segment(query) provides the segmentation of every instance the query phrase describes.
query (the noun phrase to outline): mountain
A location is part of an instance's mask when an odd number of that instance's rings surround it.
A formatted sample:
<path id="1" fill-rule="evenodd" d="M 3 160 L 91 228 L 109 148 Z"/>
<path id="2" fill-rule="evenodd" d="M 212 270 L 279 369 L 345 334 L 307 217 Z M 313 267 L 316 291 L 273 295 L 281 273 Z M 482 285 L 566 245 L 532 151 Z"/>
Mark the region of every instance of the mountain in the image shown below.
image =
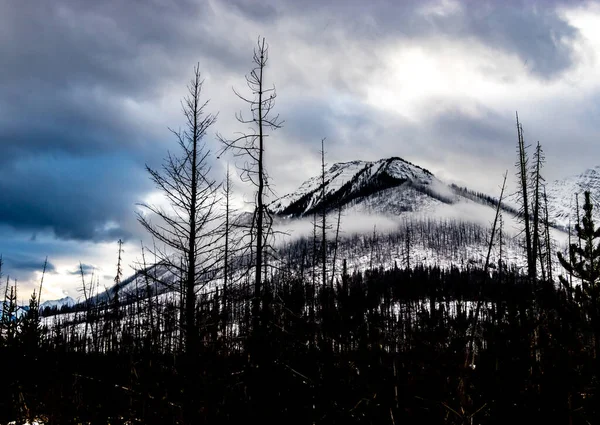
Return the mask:
<path id="1" fill-rule="evenodd" d="M 160 294 L 173 289 L 176 279 L 176 277 L 163 262 L 148 267 L 144 270 L 140 270 L 129 277 L 121 281 L 118 286 L 114 285 L 106 289 L 93 297 L 92 302 L 97 303 L 110 302 L 113 298 L 118 289 L 119 296 L 122 300 L 135 299 L 137 294 L 145 295 L 149 293 L 154 294 Z"/>
<path id="2" fill-rule="evenodd" d="M 498 201 L 492 196 L 445 183 L 425 169 L 398 157 L 392 157 L 374 161 L 353 161 L 334 164 L 325 171 L 324 186 L 320 175 L 307 179 L 297 190 L 278 199 L 268 206 L 277 217 L 273 225 L 279 235 L 277 240 L 278 258 L 271 261 L 274 268 L 297 267 L 307 276 L 313 272 L 306 262 L 314 247 L 313 236 L 312 215 L 324 207 L 328 214 L 328 244 L 332 245 L 336 231 L 335 223 L 338 207 L 341 212 L 340 239 L 335 261 L 330 257 L 328 268 L 338 275 L 345 264 L 349 271 L 381 266 L 388 268 L 398 265 L 476 266 L 483 267 L 487 253 L 490 226 L 493 222 Z M 158 263 L 123 280 L 118 286 L 119 299 L 126 303 L 149 294 L 168 296 L 178 289 L 177 276 L 164 264 Z M 503 203 L 503 242 L 502 261 L 524 268 L 524 258 L 517 210 Z M 239 280 L 245 272 L 248 258 L 231 258 L 232 281 Z M 111 302 L 118 287 L 113 286 L 95 296 L 91 301 L 97 303 Z M 552 237 L 558 247 L 565 243 L 566 234 L 559 229 L 552 229 Z M 217 270 L 204 290 L 220 285 L 221 277 Z M 496 246 L 489 257 L 494 267 L 498 262 L 500 253 Z M 247 214 L 237 217 L 242 222 L 249 220 L 252 215 Z M 571 186 L 564 184 L 563 193 L 570 193 Z M 586 181 L 593 181 L 589 175 Z"/>
<path id="3" fill-rule="evenodd" d="M 391 157 L 372 162 L 364 161 L 354 161 L 334 164 L 325 173 L 324 191 L 321 176 L 315 176 L 306 181 L 294 192 L 281 197 L 270 205 L 271 210 L 282 218 L 295 218 L 306 217 L 325 208 L 329 212 L 339 207 L 347 214 L 382 215 L 389 217 L 406 217 L 412 215 L 448 218 L 458 218 L 482 223 L 482 217 L 489 221 L 497 204 L 497 199 L 491 196 L 442 182 L 429 171 L 398 157 Z M 517 215 L 517 210 L 503 203 L 502 209 L 512 217 Z"/>
<path id="4" fill-rule="evenodd" d="M 50 300 L 43 302 L 40 306 L 40 310 L 43 310 L 42 311 L 47 308 L 60 310 L 63 306 L 71 307 L 75 305 L 77 303 L 76 302 L 72 297 L 68 296 L 57 300 Z"/>
<path id="5" fill-rule="evenodd" d="M 600 166 L 597 166 L 586 170 L 582 173 L 577 175 L 573 175 L 566 178 L 554 181 L 548 184 L 546 188 L 550 214 L 550 219 L 558 225 L 566 228 L 569 224 L 574 225 L 576 218 L 575 213 L 576 207 L 575 194 L 579 194 L 580 215 L 584 213 L 581 209 L 584 201 L 583 196 L 583 191 L 590 191 L 592 200 L 600 200 Z"/>
<path id="6" fill-rule="evenodd" d="M 18 305 L 15 312 L 11 316 L 13 320 L 19 318 L 23 317 L 29 310 L 29 306 L 27 305 Z M 2 302 L 0 302 L 0 318 L 2 318 L 4 313 L 3 309 L 4 307 Z M 8 315 L 8 310 L 7 313 Z"/>
<path id="7" fill-rule="evenodd" d="M 381 212 L 386 211 L 392 212 L 411 211 L 423 200 L 409 195 L 424 194 L 441 202 L 450 203 L 454 200 L 455 194 L 450 188 L 442 183 L 429 171 L 402 159 L 397 157 L 393 157 L 373 162 L 361 161 L 354 161 L 334 164 L 325 173 L 324 192 L 321 175 L 311 178 L 302 184 L 297 191 L 282 197 L 271 204 L 271 210 L 280 216 L 295 217 L 306 216 L 320 210 L 324 206 L 328 211 L 338 206 L 355 205 L 360 202 L 388 189 L 394 189 L 395 199 L 379 199 Z"/>

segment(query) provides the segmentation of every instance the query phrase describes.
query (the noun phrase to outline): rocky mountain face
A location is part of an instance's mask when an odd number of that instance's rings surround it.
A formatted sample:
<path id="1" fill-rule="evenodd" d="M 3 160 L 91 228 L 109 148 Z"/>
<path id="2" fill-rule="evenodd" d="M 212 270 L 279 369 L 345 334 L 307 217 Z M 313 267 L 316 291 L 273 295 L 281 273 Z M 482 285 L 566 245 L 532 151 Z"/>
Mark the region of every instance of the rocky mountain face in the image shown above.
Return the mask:
<path id="1" fill-rule="evenodd" d="M 270 205 L 271 210 L 280 217 L 293 218 L 308 216 L 324 209 L 329 212 L 340 207 L 349 213 L 382 214 L 389 216 L 399 216 L 405 213 L 421 213 L 438 217 L 459 215 L 468 220 L 470 214 L 458 213 L 466 205 L 484 206 L 486 210 L 496 205 L 497 201 L 494 197 L 444 183 L 427 170 L 397 157 L 391 157 L 372 162 L 362 161 L 355 161 L 333 164 L 325 173 L 324 179 L 319 175 L 311 178 L 303 183 L 297 190 L 278 199 Z M 477 208 L 471 209 L 478 221 L 482 214 L 487 217 L 489 213 Z M 504 210 L 513 216 L 517 211 L 505 205 Z M 456 208 L 443 207 L 449 205 L 460 205 Z"/>
<path id="2" fill-rule="evenodd" d="M 271 204 L 272 211 L 281 216 L 294 217 L 308 216 L 324 207 L 328 210 L 357 204 L 376 196 L 381 192 L 390 189 L 397 195 L 404 192 L 427 194 L 443 202 L 453 202 L 455 194 L 429 171 L 397 157 L 392 157 L 373 162 L 361 161 L 354 161 L 335 164 L 325 171 L 324 186 L 322 176 L 318 175 L 306 181 L 294 192 L 284 196 Z M 405 202 L 394 202 L 395 207 L 412 210 L 414 197 L 410 197 Z M 380 208 L 384 211 L 389 207 L 394 207 L 382 204 Z M 403 199 L 393 199 L 398 201 Z"/>

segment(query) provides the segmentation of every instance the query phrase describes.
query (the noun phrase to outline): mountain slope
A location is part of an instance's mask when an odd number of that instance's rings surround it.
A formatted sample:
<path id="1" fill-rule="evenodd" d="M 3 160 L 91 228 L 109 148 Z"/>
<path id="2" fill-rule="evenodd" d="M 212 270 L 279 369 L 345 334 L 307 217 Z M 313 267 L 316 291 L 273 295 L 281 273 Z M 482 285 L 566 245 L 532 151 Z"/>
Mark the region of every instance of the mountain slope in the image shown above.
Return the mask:
<path id="1" fill-rule="evenodd" d="M 597 206 L 597 200 L 600 200 L 600 166 L 595 167 L 587 170 L 580 174 L 567 177 L 563 179 L 553 181 L 547 185 L 547 193 L 550 215 L 550 219 L 562 227 L 568 227 L 569 223 L 574 224 L 576 220 L 575 213 L 576 207 L 575 196 L 579 193 L 579 206 L 581 210 L 584 201 L 583 196 L 583 191 L 590 191 L 592 199 Z"/>
<path id="2" fill-rule="evenodd" d="M 279 215 L 296 217 L 309 215 L 324 206 L 328 209 L 344 205 L 361 198 L 365 198 L 385 189 L 406 185 L 422 187 L 431 186 L 436 179 L 429 171 L 408 162 L 400 158 L 394 157 L 373 162 L 361 161 L 355 161 L 335 164 L 326 171 L 324 196 L 321 176 L 316 176 L 304 182 L 296 192 L 283 196 L 271 205 L 271 209 Z"/>
<path id="3" fill-rule="evenodd" d="M 482 206 L 486 210 L 495 206 L 497 201 L 492 196 L 476 194 L 465 188 L 445 184 L 427 170 L 397 157 L 392 157 L 373 162 L 357 161 L 333 164 L 325 173 L 325 186 L 323 191 L 321 176 L 315 176 L 306 181 L 294 192 L 282 197 L 271 204 L 271 210 L 279 216 L 288 218 L 308 216 L 324 208 L 327 212 L 339 206 L 349 213 L 382 214 L 388 216 L 398 216 L 405 213 L 423 213 L 429 215 L 434 214 L 444 205 L 465 204 Z M 506 206 L 502 209 L 513 216 L 516 214 L 516 210 Z M 479 216 L 488 216 L 489 212 L 473 212 Z M 451 211 L 446 208 L 442 208 L 445 215 Z"/>
<path id="4" fill-rule="evenodd" d="M 76 302 L 72 297 L 68 296 L 57 300 L 49 300 L 42 303 L 41 304 L 39 308 L 43 311 L 44 309 L 48 308 L 52 309 L 55 308 L 59 310 L 64 306 L 70 307 L 75 306 Z"/>
<path id="5" fill-rule="evenodd" d="M 277 235 L 278 258 L 272 260 L 274 268 L 296 266 L 305 271 L 311 268 L 306 259 L 315 248 L 311 215 L 324 207 L 328 214 L 327 244 L 332 244 L 336 234 L 337 207 L 341 207 L 340 248 L 335 260 L 327 266 L 338 275 L 346 259 L 349 270 L 364 269 L 373 266 L 393 267 L 397 264 L 453 266 L 482 265 L 487 255 L 487 242 L 498 202 L 494 197 L 442 182 L 427 170 L 397 157 L 372 161 L 354 161 L 334 164 L 325 173 L 325 188 L 319 175 L 304 182 L 298 190 L 282 197 L 271 204 L 270 209 L 278 216 L 273 225 Z M 140 296 L 169 294 L 178 289 L 178 277 L 163 264 L 159 263 L 122 281 L 119 286 L 119 299 L 126 303 Z M 502 258 L 505 263 L 523 267 L 523 251 L 520 240 L 522 227 L 517 218 L 517 210 L 503 204 L 504 242 Z M 232 263 L 232 281 L 240 278 L 250 260 L 241 257 L 230 259 Z M 113 286 L 92 298 L 94 303 L 111 302 L 117 289 Z M 557 248 L 564 243 L 565 233 L 552 228 L 552 238 Z M 221 277 L 218 271 L 206 281 L 211 283 L 205 289 L 220 285 Z M 496 265 L 500 254 L 496 246 L 491 254 L 491 261 Z M 239 216 L 238 220 L 248 219 L 248 214 Z"/>

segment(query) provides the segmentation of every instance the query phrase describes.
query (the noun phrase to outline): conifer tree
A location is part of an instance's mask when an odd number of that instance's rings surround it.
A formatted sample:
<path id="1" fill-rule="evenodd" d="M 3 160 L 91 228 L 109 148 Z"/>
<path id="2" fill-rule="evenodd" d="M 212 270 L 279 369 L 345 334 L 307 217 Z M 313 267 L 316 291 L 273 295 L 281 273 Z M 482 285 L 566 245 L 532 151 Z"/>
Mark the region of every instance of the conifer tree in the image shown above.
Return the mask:
<path id="1" fill-rule="evenodd" d="M 39 298 L 34 289 L 29 302 L 29 308 L 23 319 L 21 324 L 20 335 L 26 354 L 27 353 L 31 354 L 35 352 L 39 346 L 41 335 L 41 324 L 39 312 Z"/>
<path id="2" fill-rule="evenodd" d="M 591 320 L 591 324 L 594 331 L 596 358 L 600 358 L 600 328 L 598 306 L 598 300 L 600 284 L 600 227 L 596 227 L 593 218 L 593 204 L 588 190 L 584 194 L 583 217 L 581 223 L 576 224 L 575 231 L 582 244 L 571 244 L 569 248 L 569 257 L 565 258 L 560 251 L 557 254 L 559 261 L 566 271 L 582 281 L 582 292 L 584 308 L 586 309 Z M 568 288 L 569 284 L 568 280 L 560 275 L 560 282 Z"/>

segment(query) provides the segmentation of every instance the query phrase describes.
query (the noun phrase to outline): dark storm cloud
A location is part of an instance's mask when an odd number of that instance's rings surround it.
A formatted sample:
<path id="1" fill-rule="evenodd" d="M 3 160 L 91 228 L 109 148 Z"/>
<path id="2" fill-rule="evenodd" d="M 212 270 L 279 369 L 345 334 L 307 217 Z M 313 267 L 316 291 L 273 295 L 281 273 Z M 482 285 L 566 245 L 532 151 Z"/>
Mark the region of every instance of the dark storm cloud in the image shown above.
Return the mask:
<path id="1" fill-rule="evenodd" d="M 466 13 L 461 17 L 454 20 L 441 18 L 434 21 L 445 34 L 459 36 L 467 36 L 472 35 L 480 39 L 486 44 L 503 50 L 509 53 L 516 53 L 530 70 L 537 75 L 547 78 L 557 76 L 572 65 L 574 58 L 571 43 L 578 34 L 576 29 L 563 20 L 552 7 L 551 3 L 522 1 L 524 2 L 508 2 L 504 4 L 497 2 L 493 5 L 488 2 L 471 3 Z"/>
<path id="2" fill-rule="evenodd" d="M 155 164 L 166 154 L 166 148 L 143 112 L 158 102 L 160 94 L 174 81 L 183 87 L 189 78 L 183 76 L 202 55 L 220 66 L 236 68 L 236 51 L 210 34 L 203 24 L 215 18 L 211 8 L 206 2 L 177 1 L 85 2 L 64 0 L 53 2 L 1 2 L 0 7 L 0 158 L 0 223 L 25 231 L 49 231 L 59 238 L 96 241 L 128 238 L 136 228 L 132 210 L 150 188 L 143 166 L 145 162 Z"/>
<path id="3" fill-rule="evenodd" d="M 240 13 L 253 20 L 264 23 L 272 21 L 279 16 L 277 9 L 273 4 L 266 4 L 266 2 L 247 1 L 231 0 L 224 0 L 223 2 L 229 6 L 236 9 Z"/>
<path id="4" fill-rule="evenodd" d="M 19 275 L 23 273 L 28 274 L 32 272 L 42 272 L 44 267 L 44 262 L 45 258 L 43 256 L 39 256 L 23 254 L 12 254 L 10 255 L 3 255 L 3 261 L 4 265 L 3 270 L 3 275 L 13 275 L 11 276 Z M 53 273 L 57 270 L 52 262 L 48 261 L 46 267 L 46 273 Z"/>
<path id="5" fill-rule="evenodd" d="M 0 191 L 4 200 L 0 204 L 0 222 L 17 229 L 31 231 L 52 231 L 58 238 L 97 241 L 125 239 L 131 236 L 134 204 L 136 198 L 148 185 L 145 173 L 131 164 L 129 160 L 112 156 L 97 156 L 88 158 L 41 156 L 14 162 L 0 169 Z"/>
<path id="6" fill-rule="evenodd" d="M 26 99 L 15 96 L 4 97 L 7 104 L 1 106 L 4 112 L 0 120 L 0 143 L 2 147 L 1 164 L 32 155 L 57 154 L 79 155 L 86 156 L 109 153 L 116 150 L 131 153 L 136 150 L 144 148 L 144 141 L 140 133 L 136 133 L 137 123 L 128 121 L 129 117 L 120 110 L 120 105 L 112 103 L 110 98 L 103 99 L 71 95 L 67 93 L 54 93 L 48 90 L 43 92 L 44 96 Z M 8 101 L 8 99 L 18 99 L 15 101 Z"/>
<path id="7" fill-rule="evenodd" d="M 5 83 L 15 81 L 48 83 L 55 89 L 69 88 L 75 85 L 83 85 L 91 89 L 101 86 L 111 91 L 139 97 L 152 98 L 161 81 L 168 75 L 178 75 L 181 71 L 181 59 L 194 51 L 208 58 L 217 56 L 219 62 L 229 67 L 234 66 L 239 60 L 231 48 L 225 48 L 226 42 L 211 35 L 205 24 L 216 18 L 208 2 L 183 1 L 122 1 L 84 2 L 72 0 L 62 0 L 53 2 L 24 3 L 20 2 L 4 2 L 0 7 L 1 36 L 0 53 L 4 59 L 0 75 Z"/>
<path id="8" fill-rule="evenodd" d="M 55 2 L 24 3 L 20 2 L 3 2 L 0 6 L 0 55 L 2 62 L 0 69 L 0 144 L 4 151 L 0 161 L 5 161 L 15 155 L 43 151 L 62 151 L 79 154 L 140 148 L 143 137 L 134 114 L 125 107 L 126 102 L 154 102 L 169 81 L 185 81 L 189 66 L 201 57 L 216 61 L 221 66 L 234 69 L 247 58 L 224 40 L 212 36 L 204 24 L 215 17 L 208 3 L 184 1 L 166 2 L 121 2 L 117 1 L 85 2 L 63 0 Z"/>

